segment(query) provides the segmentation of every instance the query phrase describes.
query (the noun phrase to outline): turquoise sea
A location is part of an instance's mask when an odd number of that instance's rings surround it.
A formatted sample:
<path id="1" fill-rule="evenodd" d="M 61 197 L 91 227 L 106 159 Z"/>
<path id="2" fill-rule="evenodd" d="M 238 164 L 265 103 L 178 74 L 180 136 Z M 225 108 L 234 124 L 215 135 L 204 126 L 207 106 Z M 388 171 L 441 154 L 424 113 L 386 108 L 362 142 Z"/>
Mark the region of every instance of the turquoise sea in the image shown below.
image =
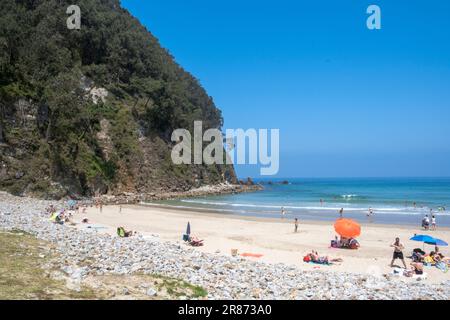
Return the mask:
<path id="1" fill-rule="evenodd" d="M 212 210 L 225 214 L 265 217 L 281 217 L 281 207 L 285 208 L 287 218 L 296 218 L 308 220 L 335 220 L 339 215 L 338 210 L 344 207 L 344 217 L 352 218 L 362 222 L 371 222 L 385 224 L 419 225 L 424 215 L 431 213 L 435 215 L 438 226 L 450 227 L 450 178 L 335 178 L 331 179 L 319 178 L 294 178 L 296 179 L 255 180 L 264 185 L 264 190 L 257 192 L 164 201 L 159 203 L 172 206 Z M 369 208 L 373 209 L 373 216 L 367 217 Z M 288 180 L 289 184 L 280 184 L 284 180 Z"/>

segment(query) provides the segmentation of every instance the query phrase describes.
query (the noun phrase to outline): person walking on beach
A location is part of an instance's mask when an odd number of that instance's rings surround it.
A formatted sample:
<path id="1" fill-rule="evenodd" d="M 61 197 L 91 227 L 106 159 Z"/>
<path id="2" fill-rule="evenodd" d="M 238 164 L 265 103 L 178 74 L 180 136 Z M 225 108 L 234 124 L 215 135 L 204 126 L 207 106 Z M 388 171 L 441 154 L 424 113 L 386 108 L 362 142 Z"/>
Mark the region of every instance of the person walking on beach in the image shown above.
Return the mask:
<path id="1" fill-rule="evenodd" d="M 119 205 L 119 213 L 122 213 L 122 205 Z"/>
<path id="2" fill-rule="evenodd" d="M 343 215 L 344 209 L 342 208 L 339 210 L 340 218 L 343 218 Z"/>
<path id="3" fill-rule="evenodd" d="M 430 229 L 429 228 L 430 223 L 428 215 L 425 215 L 425 216 L 422 221 L 422 227 L 426 230 Z"/>
<path id="4" fill-rule="evenodd" d="M 435 215 L 432 215 L 431 222 L 431 228 L 432 230 L 436 230 L 436 220 Z"/>
<path id="5" fill-rule="evenodd" d="M 299 223 L 298 218 L 295 218 L 294 225 L 294 232 L 297 233 L 298 231 L 298 227 Z"/>
<path id="6" fill-rule="evenodd" d="M 407 268 L 406 265 L 404 258 L 403 251 L 404 247 L 399 238 L 398 237 L 394 240 L 396 241 L 390 246 L 394 248 L 394 250 L 393 257 L 390 266 L 393 267 L 393 264 L 396 259 L 400 259 L 401 260 L 403 264 L 405 269 Z"/>

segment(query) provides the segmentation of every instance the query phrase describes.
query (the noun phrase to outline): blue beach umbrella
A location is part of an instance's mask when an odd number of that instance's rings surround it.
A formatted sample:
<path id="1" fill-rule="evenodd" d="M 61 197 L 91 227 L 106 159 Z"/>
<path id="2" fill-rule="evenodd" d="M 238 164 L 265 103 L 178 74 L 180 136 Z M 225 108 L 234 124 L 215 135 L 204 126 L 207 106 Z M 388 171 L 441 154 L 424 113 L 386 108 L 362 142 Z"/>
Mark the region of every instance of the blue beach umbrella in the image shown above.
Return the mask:
<path id="1" fill-rule="evenodd" d="M 423 242 L 423 250 L 424 248 L 424 244 L 427 243 L 435 241 L 436 240 L 432 237 L 427 235 L 416 235 L 413 237 L 409 239 L 415 241 Z"/>
<path id="2" fill-rule="evenodd" d="M 410 240 L 422 242 L 431 242 L 435 240 L 433 237 L 426 235 L 415 235 L 414 237 L 410 238 Z"/>
<path id="3" fill-rule="evenodd" d="M 440 239 L 435 238 L 431 241 L 426 241 L 424 242 L 431 245 L 442 246 L 448 246 L 448 243 Z"/>

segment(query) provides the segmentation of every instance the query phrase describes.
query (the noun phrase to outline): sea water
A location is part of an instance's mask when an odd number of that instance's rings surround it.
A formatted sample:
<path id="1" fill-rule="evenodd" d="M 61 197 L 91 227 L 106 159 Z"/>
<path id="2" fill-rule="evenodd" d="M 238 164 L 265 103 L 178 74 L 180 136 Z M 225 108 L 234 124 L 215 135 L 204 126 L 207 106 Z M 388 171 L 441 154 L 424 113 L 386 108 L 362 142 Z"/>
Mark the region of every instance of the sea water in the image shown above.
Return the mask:
<path id="1" fill-rule="evenodd" d="M 284 218 L 289 219 L 298 218 L 302 220 L 319 220 L 332 221 L 339 217 L 339 209 L 344 208 L 343 216 L 357 220 L 361 222 L 401 225 L 420 225 L 422 218 L 426 215 L 435 215 L 438 227 L 443 226 L 450 227 L 450 178 L 335 178 L 331 179 L 319 178 L 294 178 L 296 179 L 255 180 L 264 186 L 264 190 L 255 192 L 164 201 L 158 204 L 202 210 L 210 210 L 225 214 L 277 218 L 281 218 L 282 206 L 285 211 Z M 373 211 L 373 215 L 368 216 L 370 207 Z M 288 184 L 282 184 L 283 180 L 288 180 Z"/>

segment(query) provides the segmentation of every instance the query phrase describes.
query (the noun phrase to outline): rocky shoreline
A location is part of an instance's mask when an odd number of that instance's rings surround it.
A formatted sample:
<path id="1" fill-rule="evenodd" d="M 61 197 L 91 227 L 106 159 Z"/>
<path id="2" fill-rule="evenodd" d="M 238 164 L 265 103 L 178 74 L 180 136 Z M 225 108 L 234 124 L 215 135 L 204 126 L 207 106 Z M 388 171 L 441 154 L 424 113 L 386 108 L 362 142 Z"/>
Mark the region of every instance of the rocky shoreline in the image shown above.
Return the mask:
<path id="1" fill-rule="evenodd" d="M 311 271 L 302 271 L 292 266 L 249 261 L 239 257 L 230 257 L 219 254 L 205 254 L 179 243 L 164 242 L 156 237 L 152 238 L 138 236 L 130 238 L 119 238 L 90 229 L 83 229 L 50 223 L 44 211 L 49 204 L 63 206 L 62 202 L 39 200 L 28 198 L 15 197 L 5 193 L 0 193 L 0 231 L 23 230 L 51 243 L 49 248 L 57 253 L 58 258 L 53 263 L 53 267 L 62 270 L 75 283 L 80 282 L 86 277 L 98 275 L 113 274 L 130 275 L 134 273 L 157 274 L 182 279 L 207 290 L 209 299 L 364 299 L 381 299 L 385 300 L 400 299 L 431 299 L 448 300 L 450 296 L 450 280 L 435 286 L 422 281 L 406 282 L 386 276 L 380 277 L 342 273 Z M 153 293 L 150 287 L 147 292 Z"/>
<path id="2" fill-rule="evenodd" d="M 258 184 L 238 184 L 220 183 L 222 184 L 210 185 L 206 185 L 198 188 L 194 188 L 186 191 L 175 191 L 155 193 L 121 193 L 113 195 L 102 195 L 95 198 L 105 204 L 123 204 L 138 203 L 144 201 L 149 201 L 168 200 L 182 198 L 186 198 L 215 195 L 230 194 L 259 191 L 264 188 Z"/>

